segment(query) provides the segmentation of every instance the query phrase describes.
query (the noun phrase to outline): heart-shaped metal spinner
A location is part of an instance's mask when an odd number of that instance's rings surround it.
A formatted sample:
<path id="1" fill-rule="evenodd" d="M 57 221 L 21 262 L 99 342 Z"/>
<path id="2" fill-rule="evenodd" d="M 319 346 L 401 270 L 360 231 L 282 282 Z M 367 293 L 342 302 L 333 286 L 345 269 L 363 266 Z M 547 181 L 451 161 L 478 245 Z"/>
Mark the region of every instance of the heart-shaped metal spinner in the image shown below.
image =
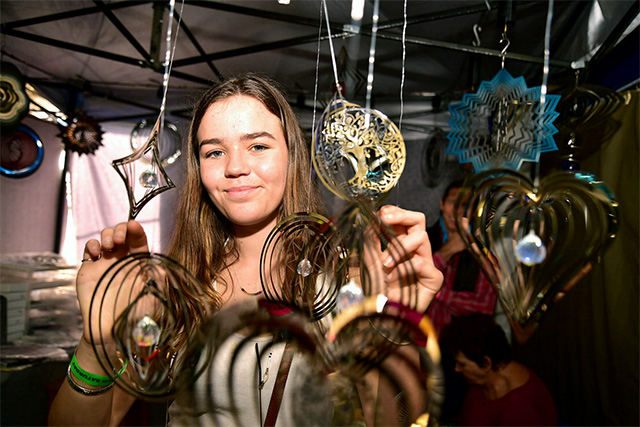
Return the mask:
<path id="1" fill-rule="evenodd" d="M 536 184 L 520 173 L 504 169 L 495 169 L 476 175 L 465 184 L 456 201 L 456 224 L 468 247 L 476 257 L 490 280 L 510 321 L 516 338 L 522 342 L 526 341 L 550 306 L 562 297 L 585 273 L 598 258 L 607 242 L 614 238 L 617 228 L 617 203 L 606 187 L 590 175 L 555 172 Z"/>

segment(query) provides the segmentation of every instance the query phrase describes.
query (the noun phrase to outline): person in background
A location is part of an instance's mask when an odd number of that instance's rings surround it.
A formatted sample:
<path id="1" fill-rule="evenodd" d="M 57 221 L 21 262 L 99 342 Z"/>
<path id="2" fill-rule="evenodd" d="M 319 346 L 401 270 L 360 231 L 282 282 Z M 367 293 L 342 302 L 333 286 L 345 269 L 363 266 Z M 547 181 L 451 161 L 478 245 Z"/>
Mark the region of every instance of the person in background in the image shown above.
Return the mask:
<path id="1" fill-rule="evenodd" d="M 456 362 L 455 371 L 462 374 L 469 384 L 459 421 L 460 426 L 551 426 L 558 425 L 556 406 L 550 393 L 540 378 L 530 369 L 512 359 L 512 350 L 501 327 L 494 322 L 491 315 L 471 314 L 457 317 L 443 331 L 441 342 L 444 351 L 452 354 Z"/>
<path id="2" fill-rule="evenodd" d="M 472 313 L 477 313 L 493 314 L 496 306 L 496 295 L 489 281 L 470 251 L 468 251 L 462 236 L 458 232 L 456 224 L 456 213 L 454 209 L 455 202 L 462 185 L 462 181 L 453 181 L 446 189 L 440 202 L 441 216 L 438 222 L 427 230 L 432 246 L 434 263 L 444 276 L 443 286 L 431 305 L 427 313 L 438 333 L 456 316 Z"/>
<path id="3" fill-rule="evenodd" d="M 457 316 L 472 313 L 493 314 L 496 307 L 496 295 L 489 281 L 472 254 L 467 248 L 456 226 L 455 202 L 463 184 L 458 180 L 448 185 L 440 202 L 441 215 L 437 223 L 427 230 L 432 247 L 434 264 L 444 275 L 443 286 L 426 312 L 438 334 Z M 448 355 L 444 353 L 442 363 L 445 379 L 445 398 L 442 408 L 441 421 L 454 420 L 459 415 L 467 386 L 466 382 L 454 373 L 454 360 Z"/>

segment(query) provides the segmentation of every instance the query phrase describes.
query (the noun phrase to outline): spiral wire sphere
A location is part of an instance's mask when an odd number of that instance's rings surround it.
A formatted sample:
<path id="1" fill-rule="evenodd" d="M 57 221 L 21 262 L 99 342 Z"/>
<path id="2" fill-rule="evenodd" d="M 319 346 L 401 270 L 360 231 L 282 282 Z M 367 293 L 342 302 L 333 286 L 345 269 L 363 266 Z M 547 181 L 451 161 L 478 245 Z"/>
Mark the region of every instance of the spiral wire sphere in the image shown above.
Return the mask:
<path id="1" fill-rule="evenodd" d="M 267 238 L 261 254 L 261 263 L 260 276 L 264 294 L 268 300 L 281 303 L 289 307 L 294 307 L 306 313 L 310 321 L 322 319 L 334 309 L 337 295 L 336 284 L 343 281 L 340 276 L 345 272 L 338 268 L 327 268 L 324 260 L 333 259 L 337 250 L 338 260 L 341 254 L 340 248 L 334 245 L 332 229 L 334 225 L 326 218 L 316 213 L 298 213 L 284 219 L 274 228 Z"/>
<path id="2" fill-rule="evenodd" d="M 159 254 L 146 252 L 128 255 L 111 265 L 98 282 L 91 300 L 88 323 L 92 345 L 102 367 L 120 386 L 134 396 L 148 400 L 172 398 L 185 381 L 193 381 L 200 372 L 192 372 L 195 377 L 177 375 L 185 350 L 192 342 L 201 341 L 199 329 L 195 326 L 207 317 L 204 292 L 195 278 L 183 267 L 169 257 Z M 188 304 L 184 297 L 185 293 L 195 295 Z M 122 375 L 116 375 L 127 363 L 128 367 Z"/>

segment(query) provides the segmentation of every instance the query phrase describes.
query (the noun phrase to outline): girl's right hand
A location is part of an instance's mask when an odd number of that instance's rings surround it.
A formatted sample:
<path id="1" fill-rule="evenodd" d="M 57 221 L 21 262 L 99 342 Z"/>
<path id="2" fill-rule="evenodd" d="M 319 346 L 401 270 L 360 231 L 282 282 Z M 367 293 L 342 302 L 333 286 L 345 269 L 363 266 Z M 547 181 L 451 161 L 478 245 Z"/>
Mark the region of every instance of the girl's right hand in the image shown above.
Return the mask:
<path id="1" fill-rule="evenodd" d="M 104 273 L 117 261 L 132 253 L 148 252 L 147 236 L 143 228 L 138 222 L 132 220 L 125 223 L 121 223 L 112 228 L 106 228 L 102 230 L 100 240 L 92 239 L 86 243 L 84 251 L 82 265 L 78 273 L 76 281 L 77 295 L 83 319 L 83 340 L 91 344 L 91 333 L 89 327 L 89 319 L 92 299 L 96 288 Z M 104 299 L 102 310 L 102 315 L 94 308 L 92 323 L 94 330 L 94 339 L 101 336 L 103 340 L 112 339 L 110 335 L 113 324 L 113 314 L 118 314 L 125 307 L 114 307 L 117 289 L 110 289 L 106 295 L 102 289 L 96 296 Z M 97 325 L 100 325 L 101 333 L 97 334 Z M 112 285 L 119 285 L 116 280 Z M 108 338 L 105 333 L 109 334 Z"/>

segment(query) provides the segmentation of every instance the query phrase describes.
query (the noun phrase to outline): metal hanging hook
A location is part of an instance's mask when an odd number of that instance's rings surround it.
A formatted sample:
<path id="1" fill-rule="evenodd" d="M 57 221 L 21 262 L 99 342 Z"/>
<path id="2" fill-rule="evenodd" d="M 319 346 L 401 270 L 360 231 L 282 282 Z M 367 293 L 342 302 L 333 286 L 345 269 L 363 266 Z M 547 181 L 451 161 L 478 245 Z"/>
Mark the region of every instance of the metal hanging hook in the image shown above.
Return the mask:
<path id="1" fill-rule="evenodd" d="M 477 24 L 474 24 L 473 28 L 474 38 L 475 36 L 475 41 L 472 42 L 473 46 L 479 47 L 481 44 L 480 38 L 479 34 L 482 30 L 481 26 Z"/>
<path id="2" fill-rule="evenodd" d="M 510 45 L 510 41 L 507 37 L 507 29 L 506 24 L 500 40 L 500 43 L 507 43 L 504 47 L 501 52 L 502 63 L 502 67 L 504 70 L 504 66 L 506 55 L 507 50 Z"/>

